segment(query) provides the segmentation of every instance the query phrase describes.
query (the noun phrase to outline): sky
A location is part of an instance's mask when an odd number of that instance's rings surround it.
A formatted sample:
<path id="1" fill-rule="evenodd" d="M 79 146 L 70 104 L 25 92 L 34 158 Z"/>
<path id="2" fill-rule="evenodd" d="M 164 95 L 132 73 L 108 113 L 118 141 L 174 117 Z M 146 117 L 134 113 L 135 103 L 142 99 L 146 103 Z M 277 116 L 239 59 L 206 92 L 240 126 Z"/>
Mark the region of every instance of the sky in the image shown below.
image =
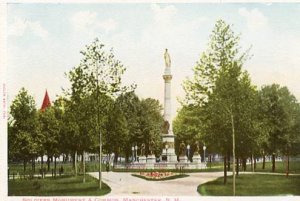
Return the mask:
<path id="1" fill-rule="evenodd" d="M 127 70 L 123 76 L 124 84 L 137 83 L 136 93 L 139 97 L 144 98 L 151 97 L 159 100 L 163 105 L 164 82 L 162 76 L 164 69 L 163 49 L 168 48 L 172 63 L 172 113 L 173 119 L 180 106 L 177 100 L 184 97 L 182 82 L 188 77 L 193 77 L 192 69 L 201 54 L 207 47 L 209 36 L 217 20 L 222 19 L 232 26 L 233 31 L 241 37 L 241 51 L 245 50 L 252 46 L 251 50 L 252 58 L 244 64 L 244 69 L 248 71 L 254 84 L 260 87 L 268 84 L 277 83 L 288 88 L 295 97 L 300 101 L 300 88 L 299 84 L 300 70 L 300 3 L 196 3 L 192 4 L 184 3 L 168 4 L 138 3 L 59 4 L 40 4 L 10 3 L 7 8 L 7 87 L 9 104 L 14 99 L 21 87 L 25 87 L 35 99 L 38 108 L 40 109 L 46 88 L 52 101 L 62 94 L 62 88 L 68 89 L 70 85 L 64 74 L 80 63 L 81 58 L 80 51 L 98 37 L 108 50 L 112 48 L 116 57 L 126 66 Z"/>

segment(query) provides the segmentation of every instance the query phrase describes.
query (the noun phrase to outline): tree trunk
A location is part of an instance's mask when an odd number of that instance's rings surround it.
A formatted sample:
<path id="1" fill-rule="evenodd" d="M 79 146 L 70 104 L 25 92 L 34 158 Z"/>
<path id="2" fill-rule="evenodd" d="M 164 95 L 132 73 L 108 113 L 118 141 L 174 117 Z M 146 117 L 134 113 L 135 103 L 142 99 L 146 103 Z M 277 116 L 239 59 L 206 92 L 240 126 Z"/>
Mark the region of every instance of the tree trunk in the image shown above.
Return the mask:
<path id="1" fill-rule="evenodd" d="M 233 196 L 235 196 L 236 192 L 236 182 L 235 167 L 234 169 L 235 163 L 235 133 L 234 118 L 232 110 L 231 111 L 231 116 L 232 132 L 232 142 L 233 146 L 232 146 L 233 162 Z"/>
<path id="2" fill-rule="evenodd" d="M 253 159 L 253 154 L 251 154 L 251 171 L 254 172 L 254 168 Z"/>
<path id="3" fill-rule="evenodd" d="M 55 155 L 54 164 L 54 173 L 56 179 L 57 164 L 56 156 Z"/>
<path id="4" fill-rule="evenodd" d="M 31 164 L 32 172 L 34 172 L 34 156 L 31 160 Z"/>
<path id="5" fill-rule="evenodd" d="M 243 158 L 242 161 L 242 165 L 243 171 L 246 171 L 247 159 L 248 158 Z"/>
<path id="6" fill-rule="evenodd" d="M 227 158 L 227 171 L 230 171 L 230 153 L 228 151 Z"/>
<path id="7" fill-rule="evenodd" d="M 227 182 L 227 166 L 226 161 L 226 159 L 227 161 L 226 156 L 224 156 L 224 184 L 228 183 Z"/>
<path id="8" fill-rule="evenodd" d="M 84 150 L 82 156 L 83 170 L 83 182 L 84 184 L 86 180 L 85 167 L 85 154 Z"/>
<path id="9" fill-rule="evenodd" d="M 73 154 L 71 154 L 72 160 L 72 164 L 74 171 L 75 169 L 75 153 Z"/>
<path id="10" fill-rule="evenodd" d="M 287 160 L 286 171 L 286 175 L 288 178 L 289 174 L 289 151 L 287 151 Z"/>
<path id="11" fill-rule="evenodd" d="M 262 169 L 265 169 L 265 154 L 263 154 L 263 164 Z"/>
<path id="12" fill-rule="evenodd" d="M 42 178 L 44 178 L 44 165 L 43 154 L 41 157 L 41 168 Z"/>
<path id="13" fill-rule="evenodd" d="M 26 168 L 26 164 L 27 162 L 25 158 L 23 161 L 23 171 L 25 175 Z"/>
<path id="14" fill-rule="evenodd" d="M 75 157 L 73 158 L 75 158 L 74 162 L 75 168 L 75 176 L 77 176 L 77 150 L 75 153 Z"/>
<path id="15" fill-rule="evenodd" d="M 254 155 L 254 171 L 256 171 L 256 157 Z"/>
<path id="16" fill-rule="evenodd" d="M 239 169 L 240 163 L 239 162 L 239 158 L 237 156 L 236 161 L 236 175 L 239 175 Z"/>
<path id="17" fill-rule="evenodd" d="M 119 153 L 117 151 L 115 154 L 114 163 L 117 163 L 118 161 Z"/>
<path id="18" fill-rule="evenodd" d="M 272 157 L 272 172 L 275 172 L 275 154 L 273 152 Z"/>
<path id="19" fill-rule="evenodd" d="M 43 165 L 44 161 L 43 160 L 43 156 L 41 156 L 41 169 L 43 169 Z"/>
<path id="20" fill-rule="evenodd" d="M 51 156 L 47 155 L 47 164 L 48 168 L 47 166 L 48 171 L 50 171 L 50 157 Z"/>

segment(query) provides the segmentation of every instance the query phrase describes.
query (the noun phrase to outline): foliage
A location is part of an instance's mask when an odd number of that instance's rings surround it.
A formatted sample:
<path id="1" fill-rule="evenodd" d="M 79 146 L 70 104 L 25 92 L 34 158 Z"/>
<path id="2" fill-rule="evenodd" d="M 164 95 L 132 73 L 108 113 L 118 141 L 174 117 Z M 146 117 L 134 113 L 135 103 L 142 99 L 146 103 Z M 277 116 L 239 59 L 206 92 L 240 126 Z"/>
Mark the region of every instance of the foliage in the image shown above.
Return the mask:
<path id="1" fill-rule="evenodd" d="M 201 131 L 203 143 L 206 144 L 210 151 L 221 153 L 225 156 L 232 154 L 235 156 L 235 151 L 231 151 L 233 146 L 233 140 L 240 142 L 244 141 L 249 145 L 246 149 L 243 145 L 237 147 L 238 155 L 246 155 L 252 152 L 255 143 L 252 143 L 252 139 L 259 133 L 255 131 L 255 119 L 256 93 L 255 89 L 252 85 L 248 74 L 242 71 L 242 66 L 249 56 L 248 51 L 240 54 L 239 37 L 235 35 L 230 26 L 222 20 L 218 20 L 211 34 L 207 50 L 201 56 L 195 67 L 193 69 L 194 73 L 194 77 L 185 81 L 183 85 L 186 95 L 183 105 L 188 106 L 192 105 L 198 110 L 194 109 L 194 116 L 198 117 L 201 122 L 196 130 Z M 226 159 L 225 157 L 224 168 L 224 183 L 226 183 Z M 194 126 L 192 121 L 186 127 Z M 178 127 L 183 127 L 181 123 Z M 191 139 L 195 140 L 195 136 Z M 242 143 L 236 143 L 239 145 Z"/>
<path id="2" fill-rule="evenodd" d="M 56 119 L 55 112 L 54 108 L 50 107 L 45 110 L 38 113 L 39 129 L 40 134 L 39 138 L 42 142 L 42 146 L 46 154 L 50 157 L 54 156 L 54 155 L 58 156 L 59 154 L 59 139 L 60 125 L 58 120 Z"/>
<path id="3" fill-rule="evenodd" d="M 279 154 L 288 156 L 292 154 L 293 155 L 299 154 L 299 148 L 300 143 L 299 138 L 299 128 L 300 124 L 299 120 L 300 110 L 300 106 L 296 99 L 289 91 L 286 87 L 281 87 L 277 84 L 273 84 L 271 85 L 262 87 L 259 93 L 259 101 L 260 117 L 261 121 L 266 129 L 265 133 L 266 137 L 266 140 L 262 148 L 266 152 L 272 155 L 273 168 L 272 169 L 274 173 L 275 169 L 275 155 Z"/>
<path id="4" fill-rule="evenodd" d="M 252 143 L 256 133 L 254 129 L 254 126 L 256 122 L 255 116 L 256 98 L 256 93 L 255 88 L 252 87 L 248 74 L 241 71 L 241 66 L 238 66 L 236 62 L 225 68 L 220 69 L 219 73 L 213 93 L 209 96 L 209 100 L 205 107 L 205 114 L 207 118 L 205 130 L 206 136 L 206 140 L 209 146 L 213 147 L 220 152 L 225 154 L 232 148 L 232 129 L 231 114 L 233 117 L 235 127 L 237 147 L 237 152 L 241 155 L 246 154 L 244 155 L 250 154 L 253 147 Z M 247 148 L 242 144 L 247 144 Z"/>
<path id="5" fill-rule="evenodd" d="M 140 148 L 142 144 L 145 144 L 147 149 L 149 147 L 149 143 L 152 139 L 155 144 L 155 153 L 159 154 L 161 146 L 161 140 L 160 135 L 163 118 L 161 114 L 161 106 L 157 100 L 149 98 L 140 100 L 134 92 L 129 92 L 121 95 L 116 99 L 115 106 L 115 110 L 112 115 L 113 115 L 108 123 L 109 128 L 120 131 L 121 132 L 110 133 L 108 137 L 110 140 L 109 146 L 118 153 L 126 154 L 125 155 L 127 159 L 131 154 L 131 147 L 137 145 L 139 149 L 138 155 L 140 152 Z"/>
<path id="6" fill-rule="evenodd" d="M 191 145 L 192 154 L 195 147 L 197 142 L 198 143 L 203 142 L 204 138 L 204 134 L 202 125 L 204 121 L 202 118 L 201 111 L 203 109 L 196 106 L 190 105 L 185 106 L 185 104 L 178 112 L 176 117 L 173 121 L 173 132 L 175 133 L 176 137 L 176 153 L 179 153 L 178 149 L 179 147 L 180 142 L 183 141 L 190 145 Z"/>
<path id="7" fill-rule="evenodd" d="M 263 86 L 259 93 L 260 108 L 261 116 L 261 120 L 265 123 L 264 126 L 268 129 L 266 145 L 267 150 L 269 154 L 276 153 L 285 153 L 288 147 L 292 153 L 296 154 L 298 153 L 295 145 L 298 144 L 299 146 L 299 122 L 300 106 L 296 99 L 289 91 L 286 87 L 281 87 L 276 84 Z"/>
<path id="8" fill-rule="evenodd" d="M 146 148 L 148 147 L 146 154 L 150 154 L 149 151 L 150 142 L 153 141 L 154 145 L 153 150 L 156 156 L 160 155 L 161 150 L 162 146 L 161 135 L 161 129 L 163 122 L 163 118 L 161 113 L 162 107 L 159 102 L 160 101 L 150 98 L 145 99 L 141 100 L 140 123 L 140 128 L 142 136 L 143 137 L 139 139 L 144 141 L 141 141 L 146 144 Z"/>
<path id="9" fill-rule="evenodd" d="M 122 150 L 128 146 L 128 139 L 129 131 L 128 126 L 129 120 L 128 122 L 122 110 L 119 105 L 115 103 L 112 109 L 111 113 L 108 118 L 107 131 L 106 139 L 105 148 L 108 152 L 109 153 L 115 153 L 116 157 L 120 154 L 121 150 Z"/>
<path id="10" fill-rule="evenodd" d="M 212 93 L 218 74 L 219 69 L 232 65 L 232 61 L 237 61 L 242 66 L 243 62 L 249 58 L 248 50 L 241 54 L 239 53 L 240 48 L 238 44 L 239 44 L 240 37 L 235 35 L 231 28 L 231 26 L 227 24 L 222 20 L 218 20 L 210 36 L 210 40 L 207 48 L 205 52 L 203 52 L 193 69 L 194 75 L 193 79 L 188 79 L 184 82 L 183 87 L 185 91 L 186 95 L 184 102 L 185 105 L 193 104 L 194 105 L 202 105 L 208 101 L 208 96 Z"/>
<path id="11" fill-rule="evenodd" d="M 77 151 L 81 152 L 85 151 L 89 151 L 92 149 L 96 150 L 97 143 L 99 144 L 98 135 L 99 137 L 100 127 L 103 134 L 107 134 L 105 128 L 105 123 L 106 124 L 113 100 L 120 93 L 129 89 L 131 87 L 125 87 L 121 86 L 121 78 L 126 69 L 120 61 L 116 59 L 112 51 L 106 51 L 103 44 L 96 38 L 91 44 L 86 46 L 85 50 L 81 51 L 83 57 L 78 66 L 74 67 L 68 74 L 68 77 L 71 83 L 71 88 L 67 93 L 69 96 L 67 115 L 70 121 L 69 129 L 76 139 L 76 144 L 74 147 L 73 152 Z"/>
<path id="12" fill-rule="evenodd" d="M 38 142 L 39 138 L 37 130 L 37 119 L 35 102 L 32 96 L 28 94 L 27 90 L 25 88 L 21 88 L 15 99 L 14 99 L 10 108 L 11 119 L 10 119 L 8 127 L 8 152 L 9 160 L 24 160 L 24 166 L 26 165 L 26 161 L 37 155 L 37 153 L 39 150 L 39 146 Z"/>

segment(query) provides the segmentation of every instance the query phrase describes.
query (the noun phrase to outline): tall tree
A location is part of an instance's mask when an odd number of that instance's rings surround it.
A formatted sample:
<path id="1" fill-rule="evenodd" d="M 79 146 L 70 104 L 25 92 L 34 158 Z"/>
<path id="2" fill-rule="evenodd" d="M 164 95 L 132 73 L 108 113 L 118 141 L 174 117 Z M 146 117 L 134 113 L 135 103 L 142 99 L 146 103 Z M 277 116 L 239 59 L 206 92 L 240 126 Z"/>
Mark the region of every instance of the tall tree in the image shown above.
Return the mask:
<path id="1" fill-rule="evenodd" d="M 57 156 L 59 153 L 59 138 L 60 128 L 59 121 L 56 117 L 54 108 L 50 107 L 46 109 L 45 110 L 38 113 L 39 127 L 39 131 L 43 137 L 43 141 L 42 145 L 48 158 L 48 172 L 50 169 L 50 158 L 52 159 L 53 156 Z"/>
<path id="2" fill-rule="evenodd" d="M 96 38 L 91 44 L 86 46 L 86 47 L 81 53 L 83 56 L 78 66 L 74 67 L 68 74 L 68 77 L 71 83 L 71 88 L 68 94 L 70 95 L 71 107 L 76 117 L 75 120 L 78 136 L 80 139 L 77 149 L 82 152 L 83 155 L 89 149 L 91 145 L 86 135 L 88 133 L 92 135 L 89 139 L 94 139 L 100 136 L 100 139 L 94 142 L 98 142 L 100 159 L 101 164 L 102 142 L 102 137 L 100 129 L 104 124 L 103 119 L 107 114 L 106 107 L 101 107 L 108 99 L 105 97 L 116 98 L 118 94 L 129 89 L 126 87 L 122 86 L 122 76 L 126 69 L 122 63 L 118 60 L 115 57 L 112 50 L 109 51 L 105 50 L 104 45 Z M 99 174 L 99 187 L 101 190 L 101 165 L 98 166 L 100 167 Z M 95 121 L 95 127 L 87 127 L 86 125 L 91 125 Z M 88 111 L 94 111 L 89 115 Z M 91 128 L 97 128 L 94 130 Z"/>
<path id="3" fill-rule="evenodd" d="M 227 171 L 227 161 L 232 153 L 235 157 L 235 144 L 234 140 L 246 139 L 251 142 L 251 137 L 257 133 L 253 130 L 255 126 L 254 119 L 251 108 L 255 106 L 255 88 L 252 87 L 248 74 L 240 69 L 249 57 L 249 49 L 240 54 L 239 36 L 235 35 L 230 25 L 226 24 L 223 20 L 218 20 L 211 34 L 207 50 L 203 53 L 193 69 L 194 73 L 194 77 L 185 81 L 183 85 L 186 95 L 185 99 L 183 102 L 184 105 L 192 105 L 199 108 L 198 116 L 203 116 L 203 124 L 199 125 L 199 130 L 204 130 L 204 142 L 210 147 L 224 154 L 224 183 L 226 183 Z M 242 151 L 241 147 L 236 147 L 238 151 Z"/>
<path id="4" fill-rule="evenodd" d="M 299 113 L 299 104 L 296 99 L 289 91 L 286 87 L 281 87 L 277 84 L 273 84 L 262 87 L 259 93 L 260 101 L 260 109 L 262 116 L 262 120 L 265 124 L 265 126 L 268 130 L 266 149 L 267 153 L 272 154 L 272 171 L 275 172 L 275 157 L 279 154 L 288 154 L 291 149 L 291 147 L 296 138 L 297 134 L 297 128 L 299 124 L 297 120 Z"/>
<path id="5" fill-rule="evenodd" d="M 162 107 L 157 100 L 149 98 L 140 100 L 134 92 L 129 92 L 123 94 L 117 98 L 116 103 L 122 111 L 120 115 L 125 117 L 128 131 L 128 135 L 124 136 L 123 140 L 126 141 L 124 145 L 121 149 L 125 155 L 127 162 L 131 152 L 131 147 L 136 145 L 140 148 L 142 144 L 145 144 L 147 149 L 149 148 L 149 142 L 153 140 L 155 144 L 155 152 L 158 156 L 161 148 L 161 138 L 160 140 L 161 127 L 163 122 L 163 118 L 161 114 Z"/>
<path id="6" fill-rule="evenodd" d="M 108 133 L 105 137 L 106 140 L 105 147 L 108 152 L 108 153 L 112 153 L 116 154 L 114 159 L 116 162 L 118 158 L 121 153 L 122 150 L 126 150 L 127 147 L 130 147 L 129 140 L 129 133 L 128 124 L 130 120 L 129 118 L 128 122 L 119 104 L 115 103 L 110 115 L 109 114 L 107 125 L 107 133 Z"/>
<path id="7" fill-rule="evenodd" d="M 193 150 L 197 147 L 194 147 L 196 142 L 198 143 L 198 144 L 203 142 L 204 138 L 203 137 L 204 132 L 203 131 L 203 127 L 198 125 L 203 125 L 203 119 L 200 119 L 204 116 L 200 116 L 202 108 L 192 105 L 186 105 L 188 106 L 183 106 L 178 112 L 176 117 L 173 122 L 173 131 L 176 136 L 176 141 L 175 141 L 177 149 L 176 150 L 177 155 L 179 154 L 179 150 L 178 150 L 180 142 L 184 141 L 186 145 L 187 144 L 191 145 L 192 149 L 192 153 L 193 155 Z"/>
<path id="8" fill-rule="evenodd" d="M 124 115 L 127 122 L 128 134 L 124 140 L 126 141 L 126 146 L 122 147 L 121 146 L 121 150 L 124 154 L 126 159 L 127 162 L 131 153 L 131 146 L 136 145 L 140 145 L 140 143 L 144 143 L 147 142 L 143 139 L 141 130 L 140 125 L 141 108 L 141 104 L 140 100 L 133 90 L 132 92 L 123 93 L 117 98 L 116 103 L 122 111 Z"/>
<path id="9" fill-rule="evenodd" d="M 21 88 L 21 89 L 13 101 L 11 107 L 10 106 L 11 121 L 9 121 L 8 140 L 8 148 L 9 156 L 11 160 L 22 160 L 24 167 L 24 172 L 26 169 L 26 165 L 29 160 L 34 160 L 37 155 L 38 150 L 37 125 L 37 120 L 36 111 L 37 113 L 35 102 L 32 96 L 28 94 L 28 92 L 25 88 Z"/>
<path id="10" fill-rule="evenodd" d="M 149 142 L 153 141 L 154 143 L 154 147 L 153 149 L 155 154 L 158 155 L 160 154 L 162 147 L 162 142 L 160 134 L 161 134 L 161 130 L 163 123 L 163 118 L 161 113 L 162 107 L 159 102 L 160 101 L 151 98 L 141 99 L 140 124 L 140 128 L 142 136 L 141 140 L 142 139 L 147 141 L 145 142 L 146 146 L 146 149 L 148 146 L 148 152 L 146 153 L 149 153 Z"/>
<path id="11" fill-rule="evenodd" d="M 229 152 L 233 154 L 233 167 L 235 162 L 235 155 L 246 156 L 250 154 L 253 147 L 252 142 L 256 134 L 254 127 L 255 123 L 255 114 L 253 109 L 256 105 L 255 92 L 255 88 L 252 87 L 248 74 L 241 71 L 241 66 L 237 65 L 237 63 L 233 63 L 232 65 L 221 69 L 218 77 L 216 81 L 216 85 L 212 93 L 209 97 L 209 101 L 206 105 L 207 122 L 206 133 L 209 138 L 207 140 L 213 147 L 213 144 L 218 144 L 218 150 L 225 154 Z M 248 145 L 245 148 L 244 143 Z M 234 168 L 232 172 L 236 172 Z M 242 140 L 244 144 L 241 144 Z M 231 147 L 233 148 L 231 152 Z"/>

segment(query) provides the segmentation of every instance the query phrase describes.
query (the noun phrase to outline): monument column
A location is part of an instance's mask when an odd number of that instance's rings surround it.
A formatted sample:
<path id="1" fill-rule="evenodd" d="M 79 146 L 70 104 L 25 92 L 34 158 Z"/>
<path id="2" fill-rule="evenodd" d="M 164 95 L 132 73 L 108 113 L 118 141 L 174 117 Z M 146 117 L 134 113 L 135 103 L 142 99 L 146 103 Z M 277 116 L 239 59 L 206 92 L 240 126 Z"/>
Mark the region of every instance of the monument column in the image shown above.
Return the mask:
<path id="1" fill-rule="evenodd" d="M 177 157 L 175 153 L 175 145 L 174 141 L 175 137 L 172 130 L 171 108 L 171 82 L 172 78 L 171 69 L 171 61 L 170 56 L 167 49 L 166 49 L 164 54 L 165 66 L 163 77 L 164 81 L 164 116 L 163 114 L 164 120 L 164 125 L 162 133 L 162 140 L 164 144 L 164 146 L 167 145 L 168 149 L 164 147 L 163 148 L 163 154 L 161 155 L 167 156 L 167 161 L 170 162 L 177 162 Z"/>

